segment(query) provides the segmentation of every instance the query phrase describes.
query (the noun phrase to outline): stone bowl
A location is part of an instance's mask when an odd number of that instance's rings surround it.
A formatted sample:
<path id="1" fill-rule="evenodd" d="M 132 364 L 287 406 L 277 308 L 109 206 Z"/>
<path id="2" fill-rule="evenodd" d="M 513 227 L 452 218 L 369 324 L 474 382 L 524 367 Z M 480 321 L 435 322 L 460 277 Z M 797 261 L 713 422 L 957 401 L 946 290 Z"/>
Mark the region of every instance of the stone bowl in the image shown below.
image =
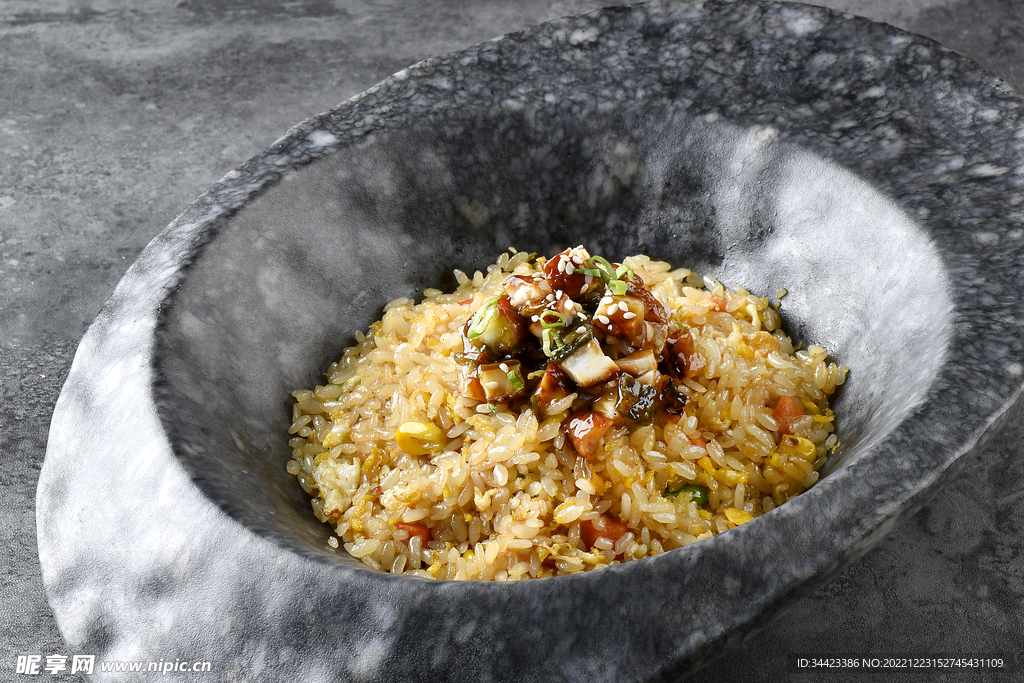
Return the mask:
<path id="1" fill-rule="evenodd" d="M 301 124 L 203 194 L 144 250 L 83 339 L 55 410 L 38 490 L 38 542 L 47 594 L 69 648 L 108 660 L 210 660 L 213 680 L 522 681 L 649 681 L 681 678 L 737 645 L 860 556 L 933 495 L 981 445 L 1021 392 L 1024 138 L 1018 95 L 970 61 L 926 39 L 880 24 L 802 4 L 742 2 L 666 2 L 608 9 L 555 21 L 410 67 L 330 111 Z M 379 574 L 326 544 L 331 529 L 315 520 L 306 496 L 286 470 L 289 391 L 316 383 L 327 366 L 391 299 L 446 285 L 451 269 L 481 270 L 508 246 L 547 254 L 580 243 L 611 258 L 642 252 L 766 295 L 785 286 L 784 316 L 795 339 L 817 341 L 851 372 L 834 405 L 841 445 L 814 489 L 752 522 L 684 549 L 580 575 L 515 583 L 436 582 Z"/>

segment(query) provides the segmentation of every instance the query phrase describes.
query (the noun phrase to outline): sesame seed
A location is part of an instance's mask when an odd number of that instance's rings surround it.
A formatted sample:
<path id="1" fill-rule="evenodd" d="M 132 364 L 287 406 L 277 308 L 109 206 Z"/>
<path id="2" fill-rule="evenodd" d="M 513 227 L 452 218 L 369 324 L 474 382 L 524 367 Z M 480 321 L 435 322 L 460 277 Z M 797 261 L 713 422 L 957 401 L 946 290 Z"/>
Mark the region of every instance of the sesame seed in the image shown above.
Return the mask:
<path id="1" fill-rule="evenodd" d="M 563 295 L 563 294 L 562 290 L 556 290 L 554 294 L 555 299 L 561 299 Z"/>
<path id="2" fill-rule="evenodd" d="M 565 271 L 565 262 L 564 260 L 560 258 L 558 262 L 558 264 L 557 268 L 559 273 L 564 273 Z"/>
<path id="3" fill-rule="evenodd" d="M 506 363 L 501 363 L 500 362 L 499 367 L 503 372 L 509 372 L 509 369 Z"/>
<path id="4" fill-rule="evenodd" d="M 587 288 L 589 288 L 593 281 L 593 276 L 589 274 L 588 273 L 585 277 L 585 284 Z"/>
<path id="5" fill-rule="evenodd" d="M 555 298 L 553 294 L 549 294 L 545 297 L 545 301 L 552 302 L 550 301 L 554 301 L 554 297 Z"/>
<path id="6" fill-rule="evenodd" d="M 635 318 L 636 314 L 630 311 L 628 311 L 622 315 L 623 319 L 627 320 L 631 320 Z"/>
<path id="7" fill-rule="evenodd" d="M 565 274 L 570 275 L 574 274 L 574 266 L 571 264 L 566 266 L 565 270 Z"/>
<path id="8" fill-rule="evenodd" d="M 490 381 L 485 384 L 486 388 L 495 389 L 499 387 L 500 386 L 498 381 Z"/>
<path id="9" fill-rule="evenodd" d="M 594 319 L 599 322 L 605 325 L 609 325 L 610 321 L 608 317 L 604 315 L 597 315 Z"/>
<path id="10" fill-rule="evenodd" d="M 619 302 L 617 306 L 619 310 L 624 311 L 624 312 L 629 310 L 627 304 L 624 302 Z"/>

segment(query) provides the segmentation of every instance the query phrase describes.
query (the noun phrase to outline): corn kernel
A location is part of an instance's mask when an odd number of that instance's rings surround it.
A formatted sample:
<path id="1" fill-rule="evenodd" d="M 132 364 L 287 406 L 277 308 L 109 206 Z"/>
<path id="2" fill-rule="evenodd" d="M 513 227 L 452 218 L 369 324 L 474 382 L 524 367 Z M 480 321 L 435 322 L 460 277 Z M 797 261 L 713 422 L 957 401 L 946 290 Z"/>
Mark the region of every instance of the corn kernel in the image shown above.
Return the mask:
<path id="1" fill-rule="evenodd" d="M 750 521 L 754 518 L 750 513 L 734 508 L 727 508 L 723 511 L 725 515 L 730 522 L 736 525 L 742 524 Z"/>
<path id="2" fill-rule="evenodd" d="M 709 456 L 705 456 L 700 458 L 697 462 L 707 474 L 711 475 L 714 474 L 714 466 L 713 462 Z"/>
<path id="3" fill-rule="evenodd" d="M 424 455 L 441 450 L 445 444 L 444 434 L 440 428 L 431 423 L 409 421 L 402 424 L 396 432 L 396 438 L 399 448 L 411 455 Z"/>

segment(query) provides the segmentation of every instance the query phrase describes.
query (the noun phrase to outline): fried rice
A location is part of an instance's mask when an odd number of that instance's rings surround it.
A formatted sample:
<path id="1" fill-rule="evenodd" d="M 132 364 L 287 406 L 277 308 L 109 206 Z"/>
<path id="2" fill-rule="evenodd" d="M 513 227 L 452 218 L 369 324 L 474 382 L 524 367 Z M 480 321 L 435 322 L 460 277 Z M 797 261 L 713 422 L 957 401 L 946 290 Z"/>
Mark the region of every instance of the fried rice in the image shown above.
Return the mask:
<path id="1" fill-rule="evenodd" d="M 313 514 L 335 530 L 330 542 L 374 569 L 435 579 L 513 580 L 571 574 L 659 554 L 723 533 L 768 512 L 812 486 L 837 442 L 829 399 L 848 373 L 815 344 L 800 350 L 783 331 L 778 306 L 739 287 L 731 291 L 715 280 L 638 254 L 613 265 L 577 246 L 549 259 L 510 249 L 483 273 L 455 273 L 459 285 L 453 293 L 427 289 L 419 303 L 401 298 L 386 305 L 384 315 L 327 371 L 324 385 L 294 391 L 288 470 L 312 498 Z"/>

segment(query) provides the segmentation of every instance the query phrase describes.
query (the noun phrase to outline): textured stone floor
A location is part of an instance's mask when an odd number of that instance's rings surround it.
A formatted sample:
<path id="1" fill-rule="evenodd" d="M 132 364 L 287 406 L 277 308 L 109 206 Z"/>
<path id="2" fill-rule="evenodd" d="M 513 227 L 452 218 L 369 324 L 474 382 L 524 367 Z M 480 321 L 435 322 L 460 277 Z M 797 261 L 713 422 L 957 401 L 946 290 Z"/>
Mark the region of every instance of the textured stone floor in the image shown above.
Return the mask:
<path id="1" fill-rule="evenodd" d="M 585 0 L 362 1 L 180 0 L 0 0 L 0 497 L 0 673 L 0 679 L 12 679 L 17 654 L 67 654 L 45 600 L 36 553 L 34 514 L 35 484 L 44 453 L 50 415 L 80 337 L 139 251 L 188 203 L 225 173 L 268 145 L 289 127 L 350 97 L 409 64 L 537 22 L 607 4 Z M 988 653 L 1018 656 L 1024 599 L 1024 502 L 1021 422 L 1015 418 L 992 447 L 969 464 L 965 474 L 871 553 L 732 654 L 704 669 L 695 680 L 863 680 L 863 674 L 800 674 L 788 669 L 787 655 L 857 653 L 943 654 Z M 831 0 L 819 4 L 886 21 L 925 35 L 967 55 L 1024 93 L 1024 7 L 1012 0 Z M 921 680 L 1014 680 L 1014 674 L 935 672 Z"/>

